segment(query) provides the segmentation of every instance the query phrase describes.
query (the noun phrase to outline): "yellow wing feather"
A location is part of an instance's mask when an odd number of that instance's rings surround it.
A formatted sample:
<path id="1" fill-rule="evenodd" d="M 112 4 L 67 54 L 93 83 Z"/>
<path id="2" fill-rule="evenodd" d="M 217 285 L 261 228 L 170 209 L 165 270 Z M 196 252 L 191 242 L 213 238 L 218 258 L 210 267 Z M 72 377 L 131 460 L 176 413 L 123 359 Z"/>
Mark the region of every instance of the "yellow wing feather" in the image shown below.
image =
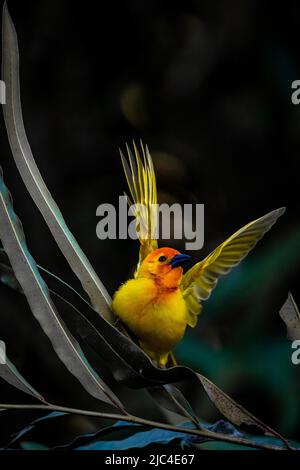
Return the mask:
<path id="1" fill-rule="evenodd" d="M 193 327 L 197 324 L 197 316 L 201 310 L 200 300 L 205 300 L 209 297 L 211 292 L 217 284 L 219 277 L 229 272 L 233 267 L 238 265 L 241 261 L 272 226 L 276 221 L 284 212 L 286 208 L 280 208 L 271 212 L 260 218 L 249 223 L 236 232 L 219 246 L 209 255 L 203 260 L 196 264 L 184 275 L 181 286 L 188 307 L 189 313 L 188 324 Z"/>
<path id="2" fill-rule="evenodd" d="M 132 200 L 127 196 L 128 202 L 136 219 L 136 227 L 137 233 L 140 243 L 139 262 L 138 267 L 143 260 L 147 255 L 158 247 L 156 236 L 157 224 L 157 193 L 155 173 L 152 159 L 147 146 L 144 148 L 142 141 L 140 144 L 142 152 L 142 158 L 135 143 L 133 142 L 134 155 L 126 144 L 128 161 L 120 150 L 120 154 L 129 189 Z"/>

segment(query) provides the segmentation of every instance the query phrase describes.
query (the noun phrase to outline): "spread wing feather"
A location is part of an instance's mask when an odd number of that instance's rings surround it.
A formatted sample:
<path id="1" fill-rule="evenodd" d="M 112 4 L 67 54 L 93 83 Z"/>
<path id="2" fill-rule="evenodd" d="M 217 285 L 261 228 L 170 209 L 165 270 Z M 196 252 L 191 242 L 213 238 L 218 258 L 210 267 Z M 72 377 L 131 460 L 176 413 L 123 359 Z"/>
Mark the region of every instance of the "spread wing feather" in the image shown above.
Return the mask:
<path id="1" fill-rule="evenodd" d="M 184 275 L 181 286 L 188 308 L 188 324 L 193 327 L 197 324 L 197 316 L 201 310 L 200 301 L 207 299 L 217 283 L 220 276 L 228 273 L 233 267 L 238 265 L 241 261 L 272 226 L 276 221 L 284 212 L 286 208 L 280 208 L 271 212 L 260 218 L 249 223 L 237 231 L 220 245 L 209 255 L 203 260 L 196 264 Z"/>
<path id="2" fill-rule="evenodd" d="M 133 142 L 134 155 L 127 144 L 128 161 L 125 157 L 124 154 L 120 151 L 123 166 L 128 185 L 131 198 L 127 196 L 128 203 L 132 210 L 132 212 L 136 219 L 136 230 L 140 242 L 139 265 L 147 255 L 158 247 L 156 236 L 157 224 L 157 193 L 155 173 L 152 158 L 146 145 L 145 149 L 141 141 L 142 158 L 136 144 Z"/>

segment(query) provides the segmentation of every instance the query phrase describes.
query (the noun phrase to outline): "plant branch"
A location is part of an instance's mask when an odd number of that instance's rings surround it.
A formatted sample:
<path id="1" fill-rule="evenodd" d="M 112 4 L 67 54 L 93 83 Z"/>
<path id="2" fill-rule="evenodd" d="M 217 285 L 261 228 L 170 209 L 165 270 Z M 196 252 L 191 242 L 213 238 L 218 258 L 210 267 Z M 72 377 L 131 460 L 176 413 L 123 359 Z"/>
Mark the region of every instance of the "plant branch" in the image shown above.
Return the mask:
<path id="1" fill-rule="evenodd" d="M 281 447 L 269 444 L 263 444 L 246 439 L 218 433 L 207 430 L 202 430 L 182 427 L 153 421 L 131 415 L 130 414 L 126 416 L 118 414 L 107 413 L 71 408 L 52 404 L 46 405 L 7 404 L 0 404 L 0 409 L 18 409 L 56 411 L 62 412 L 70 414 L 75 414 L 105 419 L 126 421 L 142 425 L 148 427 L 169 430 L 176 432 L 180 432 L 197 436 L 205 437 L 209 439 L 222 441 L 259 449 L 270 450 L 283 450 L 283 448 Z"/>

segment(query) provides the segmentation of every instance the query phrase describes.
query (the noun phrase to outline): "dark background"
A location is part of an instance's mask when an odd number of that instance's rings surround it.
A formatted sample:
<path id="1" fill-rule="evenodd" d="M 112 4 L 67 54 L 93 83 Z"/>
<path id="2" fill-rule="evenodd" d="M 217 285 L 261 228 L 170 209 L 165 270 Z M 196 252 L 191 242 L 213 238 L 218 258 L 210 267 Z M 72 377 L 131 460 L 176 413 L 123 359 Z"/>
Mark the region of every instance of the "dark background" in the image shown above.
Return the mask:
<path id="1" fill-rule="evenodd" d="M 96 207 L 103 202 L 116 204 L 126 185 L 117 148 L 140 138 L 149 145 L 156 167 L 160 202 L 205 203 L 205 244 L 201 253 L 190 253 L 197 261 L 242 225 L 280 206 L 287 206 L 286 213 L 240 266 L 223 280 L 205 305 L 196 329 L 190 330 L 176 352 L 177 361 L 202 372 L 257 415 L 288 436 L 300 439 L 300 368 L 291 364 L 291 347 L 278 312 L 290 289 L 300 304 L 299 279 L 300 242 L 299 205 L 300 108 L 291 103 L 291 82 L 300 78 L 299 8 L 296 1 L 278 3 L 247 0 L 165 2 L 161 1 L 81 2 L 50 0 L 20 2 L 11 0 L 8 5 L 19 36 L 22 101 L 25 125 L 36 161 L 69 226 L 110 293 L 132 274 L 138 255 L 138 244 L 132 241 L 98 240 L 96 236 Z M 24 299 L 0 285 L 0 338 L 6 341 L 10 357 L 29 380 L 55 403 L 96 407 L 54 357 L 48 341 L 33 318 Z M 70 271 L 19 177 L 12 158 L 1 116 L 0 155 L 6 182 L 13 194 L 16 211 L 23 223 L 29 247 L 36 260 L 79 289 L 78 281 Z M 41 430 L 35 440 L 57 442 L 57 434 L 65 435 L 77 429 L 85 431 L 97 428 L 97 422 L 73 417 L 58 430 L 53 424 L 52 434 Z M 37 414 L 9 412 L 1 416 L 0 433 L 2 441 Z M 119 389 L 132 411 L 153 417 L 159 412 L 145 405 L 145 394 Z M 0 402 L 29 402 L 27 398 L 1 382 Z M 193 397 L 202 417 L 213 421 L 216 416 L 201 395 Z M 183 243 L 171 243 L 179 249 L 184 249 Z"/>

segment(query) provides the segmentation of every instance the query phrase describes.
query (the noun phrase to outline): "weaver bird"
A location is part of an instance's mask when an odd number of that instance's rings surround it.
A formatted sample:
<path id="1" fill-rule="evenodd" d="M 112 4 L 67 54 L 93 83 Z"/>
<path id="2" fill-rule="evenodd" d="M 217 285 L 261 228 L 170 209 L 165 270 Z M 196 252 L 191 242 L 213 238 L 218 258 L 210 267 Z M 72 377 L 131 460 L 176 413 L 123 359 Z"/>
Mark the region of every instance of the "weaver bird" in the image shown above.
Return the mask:
<path id="1" fill-rule="evenodd" d="M 172 350 L 182 338 L 187 326 L 195 327 L 202 307 L 201 302 L 207 299 L 221 276 L 227 273 L 242 260 L 284 212 L 285 208 L 275 210 L 260 218 L 249 223 L 237 231 L 214 250 L 204 259 L 198 262 L 184 274 L 182 265 L 188 260 L 189 256 L 169 247 L 158 248 L 157 240 L 153 238 L 157 216 L 157 196 L 156 181 L 153 163 L 148 148 L 141 145 L 142 157 L 134 143 L 134 155 L 127 146 L 128 162 L 121 151 L 121 157 L 132 200 L 128 197 L 129 205 L 133 206 L 136 219 L 137 232 L 140 242 L 139 262 L 134 277 L 121 285 L 113 297 L 112 306 L 113 312 L 138 340 L 141 347 L 159 367 L 165 367 L 169 358 L 173 359 Z"/>

